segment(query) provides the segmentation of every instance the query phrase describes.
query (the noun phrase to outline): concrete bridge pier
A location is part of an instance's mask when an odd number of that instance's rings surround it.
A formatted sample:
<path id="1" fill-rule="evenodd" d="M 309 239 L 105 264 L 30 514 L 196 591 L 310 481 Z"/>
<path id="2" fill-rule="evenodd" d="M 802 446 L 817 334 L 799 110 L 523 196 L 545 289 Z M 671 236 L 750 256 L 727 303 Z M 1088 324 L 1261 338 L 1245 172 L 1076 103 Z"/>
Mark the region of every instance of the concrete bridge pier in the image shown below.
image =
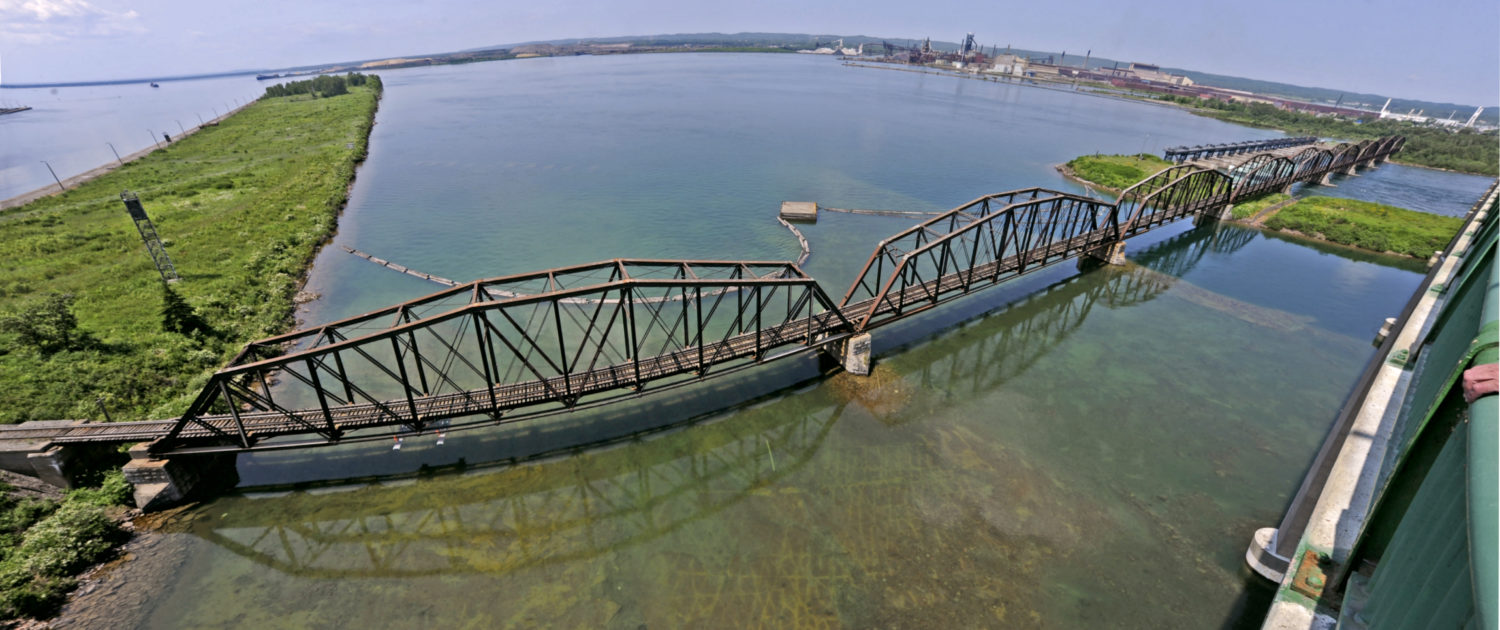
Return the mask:
<path id="1" fill-rule="evenodd" d="M 1122 265 L 1126 264 L 1125 251 L 1125 241 L 1118 241 L 1113 243 L 1101 246 L 1086 253 L 1087 257 L 1096 259 L 1110 265 Z"/>
<path id="2" fill-rule="evenodd" d="M 1357 164 L 1350 164 L 1346 169 L 1341 172 L 1346 176 L 1357 176 Z"/>
<path id="3" fill-rule="evenodd" d="M 1330 187 L 1337 187 L 1331 183 L 1331 179 L 1332 171 L 1324 173 L 1318 181 L 1317 184 L 1321 186 Z"/>
<path id="4" fill-rule="evenodd" d="M 1208 225 L 1217 225 L 1232 218 L 1231 210 L 1233 205 L 1224 207 L 1223 212 L 1215 213 L 1201 213 L 1194 216 L 1193 223 L 1195 227 L 1202 227 Z"/>
<path id="5" fill-rule="evenodd" d="M 172 459 L 154 457 L 149 450 L 150 443 L 139 443 L 129 449 L 130 460 L 123 468 L 124 477 L 134 488 L 134 497 L 137 507 L 147 512 L 164 509 L 181 503 L 204 491 L 232 488 L 238 481 L 235 465 L 236 457 L 233 453 L 183 456 Z"/>
<path id="6" fill-rule="evenodd" d="M 845 371 L 860 376 L 869 376 L 871 368 L 872 345 L 870 333 L 858 333 L 841 342 L 834 344 L 832 348 L 825 348 L 825 353 L 842 366 Z"/>

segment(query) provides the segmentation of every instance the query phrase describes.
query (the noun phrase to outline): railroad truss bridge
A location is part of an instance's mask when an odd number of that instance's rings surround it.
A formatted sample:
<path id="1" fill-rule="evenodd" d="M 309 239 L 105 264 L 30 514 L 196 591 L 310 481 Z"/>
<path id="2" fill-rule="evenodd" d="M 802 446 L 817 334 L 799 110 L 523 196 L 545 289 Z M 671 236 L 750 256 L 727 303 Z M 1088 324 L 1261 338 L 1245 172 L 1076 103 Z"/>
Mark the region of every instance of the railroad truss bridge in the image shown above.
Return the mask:
<path id="1" fill-rule="evenodd" d="M 1220 219 L 1238 201 L 1378 164 L 1405 144 L 1401 136 L 1350 144 L 1277 144 L 1263 151 L 1205 157 L 1172 166 L 1124 190 L 1114 202 L 1034 187 L 987 195 L 925 220 L 880 242 L 849 289 L 837 299 L 793 262 L 618 259 L 470 282 L 381 310 L 252 342 L 212 376 L 180 418 L 114 423 L 40 423 L 0 429 L 0 442 L 19 439 L 51 447 L 93 443 L 147 443 L 142 452 L 159 461 L 171 456 L 307 447 L 374 439 L 441 426 L 448 430 L 522 421 L 681 386 L 799 354 L 822 350 L 855 373 L 868 372 L 870 331 L 1010 279 L 1073 258 L 1092 256 L 1120 264 L 1126 239 L 1183 218 Z"/>

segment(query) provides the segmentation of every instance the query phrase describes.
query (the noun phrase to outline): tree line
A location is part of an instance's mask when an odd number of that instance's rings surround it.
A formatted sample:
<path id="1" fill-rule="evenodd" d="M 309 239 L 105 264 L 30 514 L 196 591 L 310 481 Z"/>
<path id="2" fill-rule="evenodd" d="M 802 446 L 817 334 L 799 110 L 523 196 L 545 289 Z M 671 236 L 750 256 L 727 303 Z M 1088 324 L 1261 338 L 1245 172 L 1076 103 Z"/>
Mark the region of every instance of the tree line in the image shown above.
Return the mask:
<path id="1" fill-rule="evenodd" d="M 307 94 L 317 97 L 330 97 L 349 93 L 347 88 L 369 84 L 379 87 L 380 81 L 378 76 L 351 72 L 345 75 L 321 75 L 309 80 L 298 81 L 270 86 L 266 90 L 266 97 L 280 97 Z"/>

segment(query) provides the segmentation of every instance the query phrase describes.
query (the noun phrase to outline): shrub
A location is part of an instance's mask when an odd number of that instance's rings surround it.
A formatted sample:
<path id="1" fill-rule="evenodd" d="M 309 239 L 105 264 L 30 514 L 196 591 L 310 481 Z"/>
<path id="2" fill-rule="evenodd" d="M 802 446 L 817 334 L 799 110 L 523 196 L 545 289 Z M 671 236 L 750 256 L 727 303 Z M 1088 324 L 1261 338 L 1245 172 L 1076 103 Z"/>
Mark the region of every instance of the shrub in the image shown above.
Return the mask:
<path id="1" fill-rule="evenodd" d="M 42 299 L 0 319 L 0 331 L 14 334 L 19 345 L 34 349 L 45 355 L 67 350 L 82 349 L 92 342 L 91 336 L 78 328 L 77 320 L 72 311 L 73 295 L 52 293 Z"/>
<path id="2" fill-rule="evenodd" d="M 130 506 L 133 502 L 133 488 L 125 479 L 122 472 L 117 468 L 113 468 L 103 475 L 102 483 L 96 488 L 79 488 L 69 491 L 67 497 L 68 503 L 79 503 L 101 507 L 118 506 Z"/>
<path id="3" fill-rule="evenodd" d="M 66 502 L 52 514 L 29 529 L 15 557 L 34 575 L 54 577 L 65 577 L 103 559 L 126 536 L 101 507 L 82 502 Z"/>

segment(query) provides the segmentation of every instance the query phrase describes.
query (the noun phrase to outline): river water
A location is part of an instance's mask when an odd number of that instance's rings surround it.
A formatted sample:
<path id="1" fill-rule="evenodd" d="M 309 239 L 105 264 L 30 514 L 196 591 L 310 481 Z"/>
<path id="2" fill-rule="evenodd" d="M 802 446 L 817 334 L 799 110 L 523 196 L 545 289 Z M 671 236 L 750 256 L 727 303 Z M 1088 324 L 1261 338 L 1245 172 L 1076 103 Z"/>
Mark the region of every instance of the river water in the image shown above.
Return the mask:
<path id="1" fill-rule="evenodd" d="M 54 184 L 44 159 L 62 180 L 116 160 L 111 144 L 121 157 L 157 145 L 164 133 L 174 137 L 263 94 L 267 82 L 257 82 L 252 75 L 212 79 L 159 82 L 160 88 L 152 88 L 146 83 L 45 88 L 0 88 L 0 108 L 7 104 L 31 106 L 30 111 L 0 116 L 0 201 Z"/>
<path id="2" fill-rule="evenodd" d="M 1057 266 L 875 333 L 876 367 L 871 377 L 819 376 L 811 357 L 535 425 L 411 438 L 399 452 L 382 443 L 240 457 L 241 492 L 172 516 L 143 559 L 118 567 L 77 623 L 150 627 L 1014 627 L 1257 627 L 1269 590 L 1241 566 L 1253 530 L 1274 524 L 1373 347 L 1369 339 L 1420 282 L 1421 265 L 1233 226 L 1195 228 L 1184 222 L 1129 241 L 1125 268 Z M 773 218 L 783 199 L 849 208 L 944 210 L 986 193 L 1035 185 L 1080 192 L 1051 168 L 1083 152 L 1121 153 L 1279 135 L 1193 116 L 1174 109 L 1012 85 L 843 66 L 832 60 L 791 55 L 643 55 L 529 60 L 383 72 L 387 92 L 338 237 L 315 261 L 305 323 L 329 321 L 442 288 L 347 255 L 340 244 L 459 281 L 616 257 L 795 259 L 797 243 Z M 878 240 L 910 224 L 909 220 L 828 213 L 804 230 L 814 251 L 805 268 L 839 296 Z M 1460 215 L 1484 188 L 1485 180 L 1387 165 L 1359 178 L 1334 178 L 1344 195 L 1379 194 L 1420 184 L 1422 210 Z M 585 437 L 611 445 L 572 450 Z"/>

